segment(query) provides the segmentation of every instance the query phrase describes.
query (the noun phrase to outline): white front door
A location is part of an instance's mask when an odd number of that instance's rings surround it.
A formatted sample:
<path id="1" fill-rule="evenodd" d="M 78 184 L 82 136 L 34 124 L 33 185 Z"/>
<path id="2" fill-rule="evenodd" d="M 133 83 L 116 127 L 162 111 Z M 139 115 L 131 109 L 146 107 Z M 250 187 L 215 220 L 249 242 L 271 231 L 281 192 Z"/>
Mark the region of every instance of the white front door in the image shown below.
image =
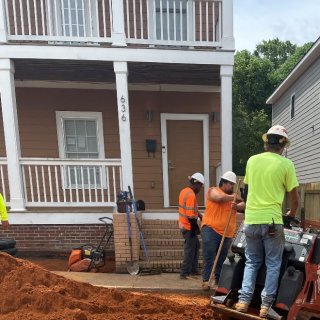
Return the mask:
<path id="1" fill-rule="evenodd" d="M 205 184 L 204 189 L 199 196 L 199 205 L 205 205 L 205 192 L 209 186 L 209 155 L 208 132 L 208 115 L 192 114 L 161 114 L 162 157 L 163 175 L 164 207 L 178 206 L 178 197 L 180 190 L 188 185 L 187 177 L 197 171 L 203 173 L 205 177 Z"/>

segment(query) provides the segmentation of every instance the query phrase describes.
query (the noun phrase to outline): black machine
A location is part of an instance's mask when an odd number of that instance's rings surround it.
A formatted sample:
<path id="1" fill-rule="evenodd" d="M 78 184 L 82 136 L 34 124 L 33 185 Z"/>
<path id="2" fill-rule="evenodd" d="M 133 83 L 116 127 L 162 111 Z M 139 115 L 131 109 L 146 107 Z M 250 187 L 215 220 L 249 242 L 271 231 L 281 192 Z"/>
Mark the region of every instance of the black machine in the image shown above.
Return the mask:
<path id="1" fill-rule="evenodd" d="M 88 271 L 93 268 L 98 268 L 104 266 L 105 262 L 105 249 L 111 238 L 113 234 L 112 219 L 108 217 L 102 217 L 97 219 L 105 224 L 106 229 L 100 241 L 97 246 L 87 244 L 77 248 L 73 249 L 69 257 L 69 268 L 72 268 L 72 266 L 81 261 L 88 261 L 88 264 L 82 264 L 77 269 L 71 271 Z M 112 222 L 108 224 L 108 220 Z"/>
<path id="2" fill-rule="evenodd" d="M 113 220 L 114 219 L 107 217 L 102 217 L 98 219 L 98 220 L 104 223 L 106 228 L 105 232 L 97 246 L 87 246 L 87 245 L 82 247 L 83 254 L 83 258 L 87 258 L 91 259 L 91 262 L 88 268 L 89 271 L 92 268 L 96 268 L 104 266 L 105 262 L 105 252 L 104 254 L 105 249 L 111 238 L 113 234 L 113 228 L 109 229 L 107 221 L 108 219 L 112 224 Z M 112 226 L 111 223 L 110 226 Z"/>
<path id="3" fill-rule="evenodd" d="M 298 221 L 287 216 L 284 216 L 284 224 L 285 246 L 279 280 L 279 286 L 277 296 L 273 305 L 268 312 L 267 318 L 278 320 L 282 319 L 293 320 L 320 320 L 320 234 L 308 232 L 297 226 Z M 217 289 L 211 298 L 211 306 L 219 313 L 238 319 L 254 319 L 259 318 L 257 310 L 259 310 L 261 302 L 260 294 L 264 286 L 266 270 L 263 266 L 258 273 L 253 299 L 247 314 L 241 313 L 237 311 L 233 308 L 238 299 L 238 290 L 241 288 L 245 264 L 245 260 L 244 249 L 246 244 L 243 226 L 241 226 L 232 245 L 232 250 L 233 254 L 228 256 L 223 266 Z"/>

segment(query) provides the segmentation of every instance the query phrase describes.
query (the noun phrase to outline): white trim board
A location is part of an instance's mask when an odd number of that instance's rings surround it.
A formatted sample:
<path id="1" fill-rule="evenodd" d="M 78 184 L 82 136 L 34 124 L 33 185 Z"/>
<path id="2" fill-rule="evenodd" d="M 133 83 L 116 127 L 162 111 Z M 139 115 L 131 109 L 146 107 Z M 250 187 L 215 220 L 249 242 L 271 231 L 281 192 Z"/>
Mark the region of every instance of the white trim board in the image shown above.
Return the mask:
<path id="1" fill-rule="evenodd" d="M 97 224 L 101 223 L 98 219 L 102 217 L 106 217 L 113 218 L 113 215 L 118 213 L 101 213 L 84 212 L 80 213 L 76 212 L 72 213 L 62 212 L 35 212 L 9 212 L 9 221 L 11 225 L 70 225 L 93 224 Z M 150 220 L 177 220 L 177 211 L 172 212 L 142 212 L 142 218 Z M 107 223 L 111 223 L 111 221 L 107 221 Z"/>
<path id="2" fill-rule="evenodd" d="M 215 65 L 228 65 L 232 66 L 234 63 L 234 51 L 225 51 L 221 50 L 217 51 L 191 50 L 177 50 L 146 48 L 111 48 L 71 46 L 66 46 L 20 45 L 0 45 L 0 57 L 4 59 L 43 59 L 48 60 L 52 59 L 59 60 L 79 60 L 96 61 L 133 62 L 146 62 L 167 63 Z"/>
<path id="3" fill-rule="evenodd" d="M 31 225 L 64 225 L 93 224 L 97 224 L 101 223 L 98 219 L 102 217 L 107 217 L 112 218 L 114 213 L 102 213 L 104 212 L 96 213 L 77 213 L 51 212 L 38 212 L 34 213 L 26 212 L 9 212 L 9 221 L 11 225 L 24 225 L 22 224 Z"/>
<path id="4" fill-rule="evenodd" d="M 175 114 L 161 113 L 161 137 L 162 149 L 164 146 L 167 151 L 167 128 L 166 121 L 169 120 L 186 120 L 203 121 L 203 132 L 204 170 L 203 174 L 205 178 L 204 189 L 208 191 L 209 185 L 209 114 Z M 165 208 L 169 207 L 169 203 L 168 170 L 168 162 L 167 153 L 166 151 L 162 153 L 162 162 L 163 180 L 163 184 L 164 206 Z M 205 201 L 205 194 L 204 199 Z"/>
<path id="5" fill-rule="evenodd" d="M 115 83 L 103 83 L 95 82 L 91 83 L 81 82 L 55 81 L 37 81 L 29 80 L 25 81 L 21 80 L 16 80 L 15 83 L 16 87 L 23 88 L 47 88 L 70 89 L 79 89 L 108 90 L 116 90 L 116 86 Z M 128 83 L 129 91 L 156 91 L 179 92 L 208 92 L 217 93 L 221 92 L 220 86 L 193 85 L 169 84 L 150 84 L 146 83 L 132 84 Z"/>

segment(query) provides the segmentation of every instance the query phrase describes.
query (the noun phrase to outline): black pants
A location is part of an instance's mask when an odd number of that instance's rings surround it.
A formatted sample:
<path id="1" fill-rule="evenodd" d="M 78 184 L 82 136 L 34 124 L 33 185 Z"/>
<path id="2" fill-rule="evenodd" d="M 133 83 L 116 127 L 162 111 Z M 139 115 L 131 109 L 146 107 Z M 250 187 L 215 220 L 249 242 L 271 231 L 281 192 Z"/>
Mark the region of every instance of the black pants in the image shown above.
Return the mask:
<path id="1" fill-rule="evenodd" d="M 180 273 L 180 275 L 184 275 L 186 276 L 192 274 L 196 274 L 198 271 L 198 267 L 199 249 L 200 245 L 199 240 L 197 235 L 193 236 L 191 236 L 191 231 L 183 230 L 181 230 L 182 235 L 185 241 L 184 242 L 184 255 Z"/>

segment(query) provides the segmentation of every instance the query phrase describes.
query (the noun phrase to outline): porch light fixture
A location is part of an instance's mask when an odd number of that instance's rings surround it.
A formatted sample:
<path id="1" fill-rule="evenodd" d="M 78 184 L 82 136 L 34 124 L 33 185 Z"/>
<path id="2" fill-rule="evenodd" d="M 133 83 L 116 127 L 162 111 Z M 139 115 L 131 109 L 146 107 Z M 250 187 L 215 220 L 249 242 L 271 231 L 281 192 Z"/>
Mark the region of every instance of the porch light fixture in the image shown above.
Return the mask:
<path id="1" fill-rule="evenodd" d="M 151 111 L 147 111 L 146 115 L 147 119 L 147 121 L 151 122 L 153 118 L 153 112 Z"/>
<path id="2" fill-rule="evenodd" d="M 215 122 L 220 122 L 220 112 L 212 112 L 212 121 Z"/>

